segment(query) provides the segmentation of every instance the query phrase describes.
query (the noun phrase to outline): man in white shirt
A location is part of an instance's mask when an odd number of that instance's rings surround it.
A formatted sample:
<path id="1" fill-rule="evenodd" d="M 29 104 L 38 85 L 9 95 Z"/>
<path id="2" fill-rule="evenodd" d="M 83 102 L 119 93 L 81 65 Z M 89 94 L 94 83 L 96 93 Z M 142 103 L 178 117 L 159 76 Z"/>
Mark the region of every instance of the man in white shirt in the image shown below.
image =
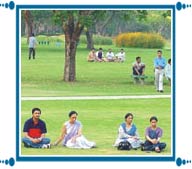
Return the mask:
<path id="1" fill-rule="evenodd" d="M 111 49 L 109 49 L 106 55 L 106 58 L 108 62 L 114 62 L 115 58 L 114 60 L 114 54 Z"/>
<path id="2" fill-rule="evenodd" d="M 122 50 L 116 55 L 117 57 L 118 62 L 124 62 L 125 60 L 125 54 L 124 49 L 120 49 Z"/>
<path id="3" fill-rule="evenodd" d="M 169 58 L 168 63 L 165 67 L 165 76 L 167 79 L 168 81 L 169 79 L 169 85 L 171 85 L 171 75 L 172 77 L 171 72 L 171 58 L 170 60 Z"/>

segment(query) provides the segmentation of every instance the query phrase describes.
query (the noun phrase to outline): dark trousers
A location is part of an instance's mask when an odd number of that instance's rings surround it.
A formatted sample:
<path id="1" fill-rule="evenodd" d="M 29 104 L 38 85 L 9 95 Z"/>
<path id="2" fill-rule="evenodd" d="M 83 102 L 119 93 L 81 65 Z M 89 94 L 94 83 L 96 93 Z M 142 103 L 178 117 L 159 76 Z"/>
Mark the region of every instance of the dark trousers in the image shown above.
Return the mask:
<path id="1" fill-rule="evenodd" d="M 166 145 L 166 143 L 162 143 L 152 144 L 151 142 L 147 141 L 144 143 L 144 151 L 155 151 L 155 148 L 158 147 L 159 147 L 160 151 L 161 150 L 165 149 Z"/>
<path id="2" fill-rule="evenodd" d="M 31 54 L 33 57 L 34 60 L 35 58 L 35 48 L 29 48 L 29 59 L 31 59 Z"/>

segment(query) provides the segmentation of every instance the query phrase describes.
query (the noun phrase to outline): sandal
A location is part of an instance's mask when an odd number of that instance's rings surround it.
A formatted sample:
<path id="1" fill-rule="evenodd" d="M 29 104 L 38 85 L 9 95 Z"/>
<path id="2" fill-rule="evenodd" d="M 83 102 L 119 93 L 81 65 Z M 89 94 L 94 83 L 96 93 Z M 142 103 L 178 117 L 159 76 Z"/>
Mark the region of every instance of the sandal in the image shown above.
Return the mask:
<path id="1" fill-rule="evenodd" d="M 155 152 L 160 153 L 161 149 L 160 151 L 159 147 L 155 147 Z"/>

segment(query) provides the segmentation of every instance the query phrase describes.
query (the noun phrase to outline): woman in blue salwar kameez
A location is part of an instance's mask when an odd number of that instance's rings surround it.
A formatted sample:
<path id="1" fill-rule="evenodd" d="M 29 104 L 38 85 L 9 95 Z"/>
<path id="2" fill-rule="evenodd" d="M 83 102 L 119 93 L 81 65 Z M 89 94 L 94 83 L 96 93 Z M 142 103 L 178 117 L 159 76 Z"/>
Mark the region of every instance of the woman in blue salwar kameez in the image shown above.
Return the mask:
<path id="1" fill-rule="evenodd" d="M 124 142 L 128 141 L 131 145 L 132 148 L 135 149 L 139 148 L 141 146 L 142 142 L 139 137 L 138 131 L 136 125 L 132 123 L 133 119 L 133 114 L 131 113 L 127 113 L 125 116 L 125 122 L 122 123 L 119 127 L 118 132 L 118 136 L 115 142 L 114 146 L 118 146 L 120 142 Z"/>

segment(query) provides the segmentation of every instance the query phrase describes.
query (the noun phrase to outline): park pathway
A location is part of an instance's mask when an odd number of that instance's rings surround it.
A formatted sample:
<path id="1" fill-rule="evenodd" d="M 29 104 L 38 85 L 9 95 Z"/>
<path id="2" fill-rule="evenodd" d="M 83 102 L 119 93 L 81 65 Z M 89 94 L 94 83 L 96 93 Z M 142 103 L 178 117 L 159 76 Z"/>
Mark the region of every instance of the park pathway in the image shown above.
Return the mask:
<path id="1" fill-rule="evenodd" d="M 64 97 L 66 96 L 56 97 L 23 97 L 20 99 L 24 101 L 28 101 L 45 100 L 45 101 L 48 100 L 105 100 L 109 99 L 107 100 L 114 99 L 114 100 L 121 99 L 146 99 L 163 98 L 171 98 L 171 95 L 136 95 L 132 96 L 68 96 Z"/>

